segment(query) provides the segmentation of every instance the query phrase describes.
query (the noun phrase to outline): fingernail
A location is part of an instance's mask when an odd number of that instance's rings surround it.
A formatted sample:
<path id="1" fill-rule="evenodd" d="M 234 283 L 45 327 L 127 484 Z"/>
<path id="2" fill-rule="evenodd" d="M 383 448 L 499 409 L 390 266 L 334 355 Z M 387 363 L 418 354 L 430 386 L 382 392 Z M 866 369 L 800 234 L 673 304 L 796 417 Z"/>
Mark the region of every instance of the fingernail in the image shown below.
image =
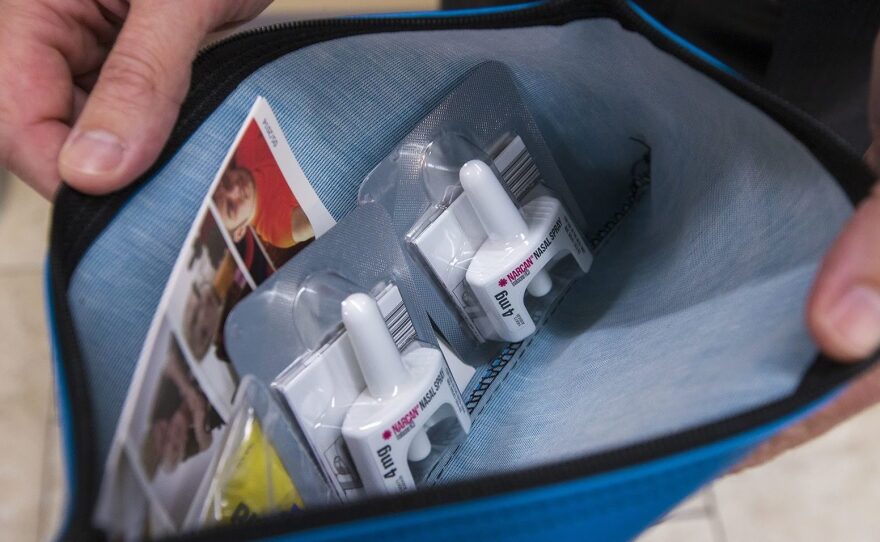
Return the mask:
<path id="1" fill-rule="evenodd" d="M 98 175 L 112 173 L 121 165 L 124 155 L 124 148 L 119 138 L 112 133 L 102 130 L 93 130 L 74 133 L 62 150 L 60 160 L 64 165 L 87 175 Z"/>
<path id="2" fill-rule="evenodd" d="M 845 343 L 842 347 L 859 357 L 867 357 L 874 353 L 880 346 L 880 292 L 874 289 L 863 286 L 855 286 L 848 291 L 838 300 L 829 313 L 829 322 L 837 334 Z"/>

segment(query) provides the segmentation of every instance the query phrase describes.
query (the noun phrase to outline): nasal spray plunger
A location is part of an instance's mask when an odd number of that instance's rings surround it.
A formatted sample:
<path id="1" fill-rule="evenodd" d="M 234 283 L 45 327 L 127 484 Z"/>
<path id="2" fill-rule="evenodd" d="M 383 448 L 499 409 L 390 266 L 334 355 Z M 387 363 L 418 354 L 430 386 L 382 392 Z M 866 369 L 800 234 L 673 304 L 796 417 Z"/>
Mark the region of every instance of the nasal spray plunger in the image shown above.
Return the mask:
<path id="1" fill-rule="evenodd" d="M 470 421 L 441 354 L 438 349 L 418 345 L 401 355 L 374 299 L 366 294 L 355 293 L 342 302 L 342 319 L 353 351 L 366 383 L 366 389 L 349 409 L 342 427 L 342 433 L 360 475 L 368 492 L 375 494 L 407 491 L 416 487 L 408 464 L 422 462 L 431 454 L 432 445 L 426 430 L 440 408 L 449 404 L 445 417 L 455 415 L 465 433 L 469 431 Z"/>
<path id="2" fill-rule="evenodd" d="M 412 379 L 408 369 L 404 366 L 402 357 L 388 329 L 375 300 L 366 294 L 359 293 L 349 296 L 342 304 L 342 318 L 369 392 L 372 397 L 380 401 L 391 401 Z M 417 462 L 423 460 L 430 454 L 431 445 L 425 430 L 421 428 L 414 437 L 408 453 L 408 460 Z"/>
<path id="3" fill-rule="evenodd" d="M 475 254 L 466 274 L 466 280 L 492 323 L 500 339 L 514 342 L 522 340 L 535 332 L 535 325 L 524 304 L 524 291 L 536 297 L 543 297 L 552 290 L 553 282 L 546 269 L 549 264 L 557 260 L 557 256 L 567 252 L 573 255 L 584 272 L 589 269 L 592 259 L 583 238 L 559 200 L 549 195 L 539 195 L 518 209 L 490 167 L 480 160 L 471 160 L 460 169 L 460 179 L 463 189 L 487 233 L 487 239 Z"/>
<path id="4" fill-rule="evenodd" d="M 529 230 L 525 220 L 489 166 L 480 160 L 473 160 L 466 163 L 460 171 L 460 179 L 463 189 L 468 195 L 472 205 L 490 240 L 500 244 L 528 244 Z M 536 297 L 541 297 L 551 292 L 553 281 L 545 269 L 533 274 L 529 281 L 527 289 L 530 294 Z"/>

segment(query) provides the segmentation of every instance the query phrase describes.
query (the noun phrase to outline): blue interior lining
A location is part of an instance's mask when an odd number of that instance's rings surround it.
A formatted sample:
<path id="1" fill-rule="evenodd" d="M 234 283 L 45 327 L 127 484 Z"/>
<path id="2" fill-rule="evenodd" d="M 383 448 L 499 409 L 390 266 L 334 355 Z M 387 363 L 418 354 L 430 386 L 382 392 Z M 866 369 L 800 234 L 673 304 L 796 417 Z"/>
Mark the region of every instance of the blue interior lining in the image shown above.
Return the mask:
<path id="1" fill-rule="evenodd" d="M 140 350 L 168 275 L 204 194 L 256 95 L 268 98 L 303 168 L 333 216 L 341 219 L 354 207 L 357 188 L 368 172 L 471 68 L 489 59 L 507 63 L 592 229 L 603 223 L 629 189 L 630 138 L 646 141 L 652 148 L 652 189 L 599 256 L 591 273 L 576 285 L 509 377 L 447 473 L 451 479 L 517 468 L 606 449 L 725 417 L 779 398 L 793 391 L 816 353 L 803 324 L 802 307 L 817 262 L 852 209 L 834 180 L 799 142 L 756 109 L 612 20 L 596 19 L 554 27 L 367 35 L 322 43 L 285 56 L 257 71 L 239 86 L 156 176 L 134 197 L 88 251 L 71 280 L 70 302 L 91 386 L 100 459 L 106 455 Z"/>

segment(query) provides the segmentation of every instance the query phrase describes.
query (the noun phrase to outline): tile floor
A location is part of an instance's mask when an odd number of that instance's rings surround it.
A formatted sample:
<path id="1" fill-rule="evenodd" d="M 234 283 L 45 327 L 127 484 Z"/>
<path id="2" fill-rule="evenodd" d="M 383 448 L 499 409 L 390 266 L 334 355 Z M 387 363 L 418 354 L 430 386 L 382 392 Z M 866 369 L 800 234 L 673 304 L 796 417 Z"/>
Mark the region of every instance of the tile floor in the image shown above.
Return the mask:
<path id="1" fill-rule="evenodd" d="M 42 269 L 50 207 L 17 180 L 3 180 L 0 171 L 0 343 L 5 354 L 0 363 L 0 456 L 0 530 L 6 539 L 24 541 L 52 538 L 64 501 L 62 469 L 43 306 Z M 880 408 L 874 409 L 819 439 L 763 467 L 725 478 L 688 501 L 640 538 L 639 542 L 678 542 L 823 541 L 830 540 L 867 541 L 880 539 L 880 437 Z M 291 10 L 312 15 L 347 13 L 351 4 L 340 0 L 326 0 L 317 8 L 299 0 L 276 0 L 267 17 L 289 16 Z M 358 10 L 432 9 L 437 0 L 377 0 L 358 3 Z"/>
<path id="2" fill-rule="evenodd" d="M 17 180 L 3 180 L 0 170 L 0 341 L 4 354 L 0 364 L 0 440 L 0 512 L 0 530 L 11 540 L 43 540 L 50 537 L 54 531 L 63 499 L 62 469 L 59 450 L 57 420 L 52 388 L 53 384 L 43 306 L 42 273 L 50 206 Z"/>

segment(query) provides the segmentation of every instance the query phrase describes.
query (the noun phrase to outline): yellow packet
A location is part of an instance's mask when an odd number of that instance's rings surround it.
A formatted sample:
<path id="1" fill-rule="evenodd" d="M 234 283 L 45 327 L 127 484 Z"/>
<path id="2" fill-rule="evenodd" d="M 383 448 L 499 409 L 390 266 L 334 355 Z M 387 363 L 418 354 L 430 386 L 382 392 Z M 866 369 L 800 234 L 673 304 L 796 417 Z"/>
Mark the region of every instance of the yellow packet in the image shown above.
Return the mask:
<path id="1" fill-rule="evenodd" d="M 225 482 L 221 484 L 220 493 L 215 510 L 215 520 L 221 523 L 241 524 L 265 514 L 304 508 L 304 503 L 290 476 L 284 467 L 275 449 L 265 436 L 259 423 L 252 415 L 246 421 L 242 433 L 242 438 L 230 461 Z"/>

